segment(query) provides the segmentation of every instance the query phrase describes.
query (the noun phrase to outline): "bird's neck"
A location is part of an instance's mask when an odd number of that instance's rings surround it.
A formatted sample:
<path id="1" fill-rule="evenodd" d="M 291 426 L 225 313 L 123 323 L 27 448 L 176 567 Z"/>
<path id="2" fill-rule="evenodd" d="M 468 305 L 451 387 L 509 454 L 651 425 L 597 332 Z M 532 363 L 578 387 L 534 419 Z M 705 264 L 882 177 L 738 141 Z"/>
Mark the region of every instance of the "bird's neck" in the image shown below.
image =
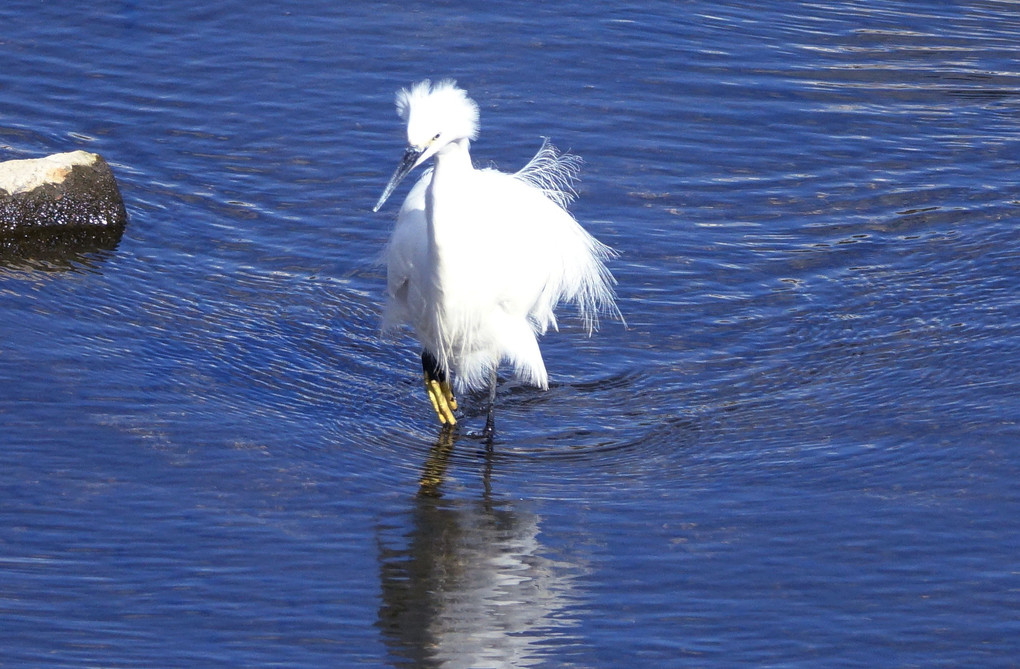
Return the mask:
<path id="1" fill-rule="evenodd" d="M 437 316 L 442 320 L 450 290 L 455 290 L 458 286 L 449 284 L 444 278 L 448 276 L 446 264 L 459 238 L 463 233 L 459 226 L 464 225 L 464 217 L 461 213 L 465 194 L 463 189 L 471 187 L 470 173 L 473 169 L 469 152 L 469 141 L 465 138 L 444 146 L 436 155 L 431 181 L 425 195 L 429 262 L 431 269 L 432 295 Z"/>
<path id="2" fill-rule="evenodd" d="M 459 219 L 451 207 L 455 207 L 463 196 L 456 191 L 465 187 L 469 182 L 464 176 L 473 170 L 469 149 L 469 140 L 465 138 L 446 145 L 435 155 L 435 164 L 430 184 L 426 192 L 426 212 L 431 250 L 435 253 L 440 253 L 444 234 L 456 234 L 455 230 L 450 229 L 450 224 Z"/>
<path id="3" fill-rule="evenodd" d="M 466 137 L 458 140 L 451 142 L 442 148 L 435 156 L 435 174 L 448 173 L 453 173 L 465 169 L 469 170 L 473 169 L 469 151 L 469 146 L 470 142 Z"/>

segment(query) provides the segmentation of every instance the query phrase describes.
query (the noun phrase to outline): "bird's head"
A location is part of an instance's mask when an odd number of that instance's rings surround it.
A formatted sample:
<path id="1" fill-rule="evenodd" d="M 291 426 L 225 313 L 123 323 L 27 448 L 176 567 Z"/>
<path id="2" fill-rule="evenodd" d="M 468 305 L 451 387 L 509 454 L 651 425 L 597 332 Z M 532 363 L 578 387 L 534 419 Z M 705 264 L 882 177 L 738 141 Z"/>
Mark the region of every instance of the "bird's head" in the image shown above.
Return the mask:
<path id="1" fill-rule="evenodd" d="M 423 156 L 432 155 L 448 143 L 464 138 L 472 140 L 477 138 L 479 113 L 477 104 L 467 96 L 466 92 L 456 86 L 456 82 L 449 79 L 433 84 L 427 79 L 409 88 L 401 89 L 396 96 L 397 113 L 407 124 L 408 146 L 422 151 Z"/>
<path id="2" fill-rule="evenodd" d="M 377 212 L 395 188 L 409 172 L 426 161 L 452 142 L 463 140 L 473 140 L 477 137 L 479 112 L 477 104 L 467 96 L 465 91 L 457 87 L 455 81 L 448 79 L 434 84 L 426 79 L 409 88 L 400 89 L 396 97 L 396 105 L 399 116 L 407 123 L 408 146 L 400 164 L 373 210 Z"/>

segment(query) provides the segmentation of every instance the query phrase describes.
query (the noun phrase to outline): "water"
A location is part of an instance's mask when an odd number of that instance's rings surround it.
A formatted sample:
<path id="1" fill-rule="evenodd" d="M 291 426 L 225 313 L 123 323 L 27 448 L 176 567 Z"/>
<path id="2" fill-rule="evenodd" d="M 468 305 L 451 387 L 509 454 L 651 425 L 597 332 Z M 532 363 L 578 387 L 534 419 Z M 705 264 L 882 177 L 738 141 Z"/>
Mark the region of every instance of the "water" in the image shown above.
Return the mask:
<path id="1" fill-rule="evenodd" d="M 0 664 L 7 666 L 711 666 L 738 664 L 876 666 L 1010 666 L 1020 652 L 1018 380 L 1020 77 L 1015 56 L 1020 20 L 1012 3 L 661 3 L 603 7 L 589 3 L 522 4 L 506 9 L 454 4 L 235 3 L 14 3 L 0 11 L 0 159 L 26 158 L 79 148 L 102 153 L 118 176 L 131 219 L 116 250 L 6 260 L 0 271 L 0 500 Z M 608 323 L 589 341 L 574 320 L 542 342 L 553 386 L 545 393 L 504 382 L 498 395 L 497 440 L 490 450 L 476 435 L 484 420 L 480 398 L 465 398 L 466 418 L 454 436 L 440 435 L 421 391 L 414 343 L 376 336 L 385 273 L 375 264 L 398 206 L 370 213 L 403 148 L 392 93 L 423 76 L 455 76 L 481 105 L 482 135 L 472 150 L 477 162 L 516 170 L 547 137 L 586 158 L 576 216 L 623 255 L 614 265 L 627 329 Z"/>

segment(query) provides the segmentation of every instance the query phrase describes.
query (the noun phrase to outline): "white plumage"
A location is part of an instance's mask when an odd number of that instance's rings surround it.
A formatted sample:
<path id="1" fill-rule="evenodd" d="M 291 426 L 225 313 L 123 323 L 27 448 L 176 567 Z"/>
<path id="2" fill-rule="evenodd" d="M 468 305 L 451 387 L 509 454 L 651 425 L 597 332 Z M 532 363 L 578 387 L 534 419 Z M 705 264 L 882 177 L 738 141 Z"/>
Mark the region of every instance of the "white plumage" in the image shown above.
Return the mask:
<path id="1" fill-rule="evenodd" d="M 546 142 L 525 168 L 515 174 L 472 167 L 469 142 L 477 136 L 478 106 L 450 80 L 432 85 L 427 79 L 397 94 L 397 111 L 407 123 L 408 151 L 376 206 L 376 211 L 407 172 L 434 156 L 436 165 L 425 173 L 406 197 L 384 255 L 388 278 L 388 296 L 383 319 L 384 329 L 409 324 L 424 348 L 438 364 L 440 382 L 449 382 L 444 373 L 451 372 L 458 391 L 480 388 L 495 381 L 495 370 L 501 362 L 510 362 L 518 379 L 543 389 L 548 387 L 548 377 L 536 337 L 557 326 L 554 310 L 560 301 L 574 302 L 590 333 L 597 325 L 600 312 L 619 316 L 612 287 L 614 280 L 604 263 L 615 253 L 584 230 L 564 207 L 575 197 L 572 185 L 581 159 L 558 152 Z M 437 407 L 441 422 L 454 422 L 451 411 L 447 416 Z"/>

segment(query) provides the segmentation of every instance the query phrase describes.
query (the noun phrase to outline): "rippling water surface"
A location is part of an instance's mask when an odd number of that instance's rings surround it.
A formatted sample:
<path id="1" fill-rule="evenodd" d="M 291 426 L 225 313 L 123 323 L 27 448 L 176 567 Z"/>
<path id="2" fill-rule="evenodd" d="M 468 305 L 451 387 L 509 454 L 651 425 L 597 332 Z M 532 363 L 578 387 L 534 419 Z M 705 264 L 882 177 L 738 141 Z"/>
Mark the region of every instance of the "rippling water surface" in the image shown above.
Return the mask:
<path id="1" fill-rule="evenodd" d="M 1009 666 L 1019 656 L 1020 302 L 1020 69 L 1020 7 L 1010 2 L 918 3 L 520 3 L 504 10 L 477 4 L 219 3 L 14 3 L 0 10 L 0 160 L 86 148 L 112 164 L 129 211 L 129 227 L 115 250 L 0 257 L 0 664 L 7 666 L 717 666 Z M 542 341 L 552 387 L 544 393 L 506 381 L 499 387 L 496 442 L 481 440 L 482 398 L 468 397 L 459 429 L 440 433 L 422 396 L 414 341 L 377 336 L 385 272 L 375 264 L 398 208 L 370 211 L 402 151 L 402 130 L 391 106 L 395 89 L 424 77 L 455 76 L 481 105 L 482 135 L 472 147 L 476 162 L 516 170 L 547 137 L 586 159 L 575 215 L 622 256 L 613 265 L 627 328 L 609 322 L 590 340 L 572 319 Z"/>

